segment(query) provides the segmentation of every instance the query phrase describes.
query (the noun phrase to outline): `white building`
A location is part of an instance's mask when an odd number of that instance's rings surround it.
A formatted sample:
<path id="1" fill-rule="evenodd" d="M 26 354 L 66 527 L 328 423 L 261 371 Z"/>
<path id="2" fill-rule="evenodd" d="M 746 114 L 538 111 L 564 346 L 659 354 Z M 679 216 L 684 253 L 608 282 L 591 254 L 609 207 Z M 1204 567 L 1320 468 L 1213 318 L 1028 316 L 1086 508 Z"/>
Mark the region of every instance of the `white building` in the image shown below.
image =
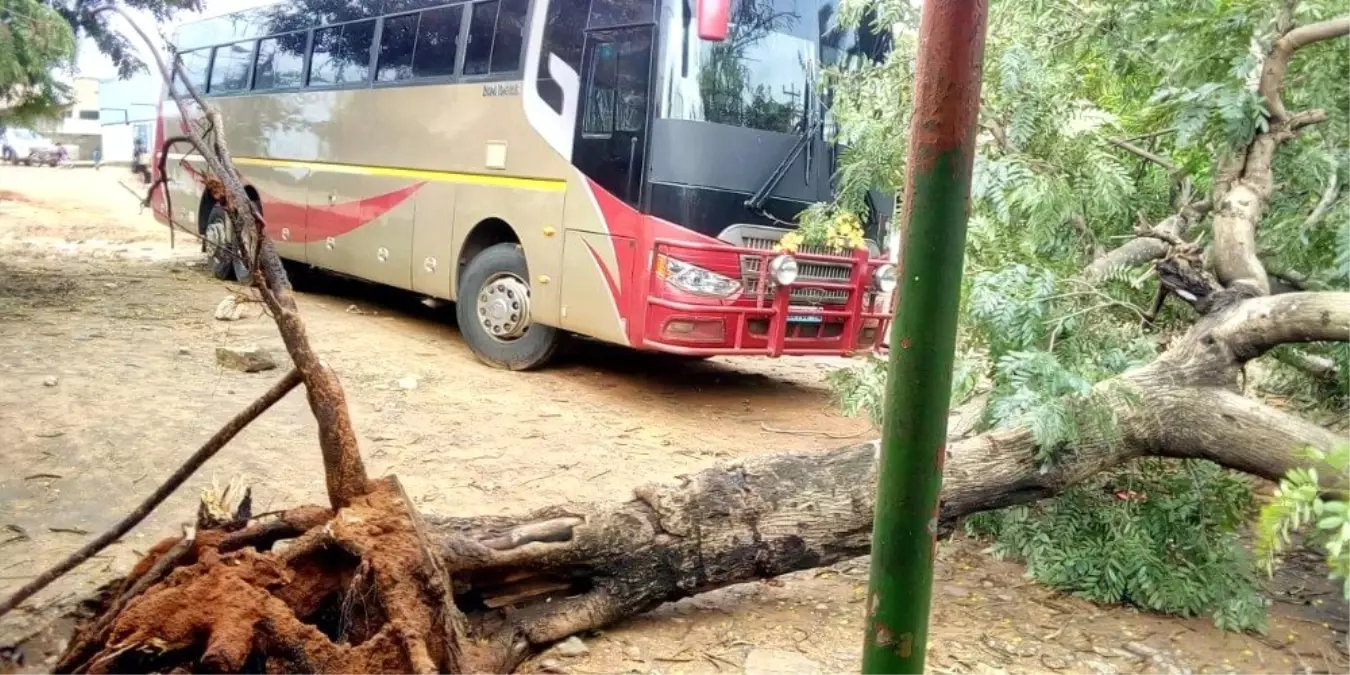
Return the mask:
<path id="1" fill-rule="evenodd" d="M 158 78 L 147 74 L 140 74 L 128 80 L 107 79 L 100 83 L 99 98 L 100 102 L 99 121 L 104 162 L 125 163 L 130 161 L 135 143 L 139 141 L 148 149 L 153 141 L 153 126 L 157 120 L 158 100 L 162 86 Z"/>
<path id="2" fill-rule="evenodd" d="M 102 130 L 100 124 L 100 84 L 97 79 L 86 77 L 75 77 L 69 82 L 73 95 L 73 102 L 61 118 L 41 121 L 34 125 L 34 130 L 66 146 L 72 159 L 89 159 L 94 151 L 100 148 Z"/>

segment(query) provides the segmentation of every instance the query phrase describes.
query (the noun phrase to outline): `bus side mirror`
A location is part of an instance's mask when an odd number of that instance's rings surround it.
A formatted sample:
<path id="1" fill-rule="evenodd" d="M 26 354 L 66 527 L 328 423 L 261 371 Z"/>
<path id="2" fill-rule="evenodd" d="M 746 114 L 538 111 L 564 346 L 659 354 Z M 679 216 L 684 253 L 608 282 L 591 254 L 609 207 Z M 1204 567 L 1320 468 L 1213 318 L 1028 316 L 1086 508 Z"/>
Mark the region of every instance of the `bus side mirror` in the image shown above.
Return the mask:
<path id="1" fill-rule="evenodd" d="M 728 31 L 729 10 L 730 0 L 696 0 L 697 27 L 700 40 L 720 42 L 725 41 Z"/>

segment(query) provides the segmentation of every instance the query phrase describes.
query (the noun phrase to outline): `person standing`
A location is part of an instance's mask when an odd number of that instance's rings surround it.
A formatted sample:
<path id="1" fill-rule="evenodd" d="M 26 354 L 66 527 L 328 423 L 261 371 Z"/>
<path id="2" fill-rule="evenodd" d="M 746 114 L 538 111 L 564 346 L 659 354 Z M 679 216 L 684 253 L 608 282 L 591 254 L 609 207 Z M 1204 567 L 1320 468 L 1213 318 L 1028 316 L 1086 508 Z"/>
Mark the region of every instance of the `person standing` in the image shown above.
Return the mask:
<path id="1" fill-rule="evenodd" d="M 146 152 L 144 144 L 138 140 L 134 144 L 131 166 L 132 172 L 140 176 L 143 184 L 149 184 L 152 180 L 149 168 L 146 162 Z"/>

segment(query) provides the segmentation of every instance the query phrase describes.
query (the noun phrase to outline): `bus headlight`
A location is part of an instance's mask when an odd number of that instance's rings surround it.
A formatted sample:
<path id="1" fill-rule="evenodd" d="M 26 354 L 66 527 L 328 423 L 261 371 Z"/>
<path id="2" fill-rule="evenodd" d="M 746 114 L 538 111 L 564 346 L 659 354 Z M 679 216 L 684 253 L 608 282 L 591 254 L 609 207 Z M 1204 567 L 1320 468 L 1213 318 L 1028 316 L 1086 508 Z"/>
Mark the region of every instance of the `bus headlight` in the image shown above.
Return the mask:
<path id="1" fill-rule="evenodd" d="M 883 293 L 890 293 L 896 288 L 898 280 L 898 271 L 895 265 L 891 264 L 882 264 L 874 271 L 873 278 L 876 287 Z"/>
<path id="2" fill-rule="evenodd" d="M 737 280 L 692 264 L 662 254 L 657 256 L 655 263 L 655 273 L 673 287 L 691 294 L 723 298 L 730 297 L 741 290 L 741 283 Z"/>
<path id="3" fill-rule="evenodd" d="M 799 269 L 797 261 L 789 255 L 784 254 L 776 257 L 769 262 L 769 271 L 776 283 L 781 286 L 788 286 L 792 284 L 797 280 Z"/>

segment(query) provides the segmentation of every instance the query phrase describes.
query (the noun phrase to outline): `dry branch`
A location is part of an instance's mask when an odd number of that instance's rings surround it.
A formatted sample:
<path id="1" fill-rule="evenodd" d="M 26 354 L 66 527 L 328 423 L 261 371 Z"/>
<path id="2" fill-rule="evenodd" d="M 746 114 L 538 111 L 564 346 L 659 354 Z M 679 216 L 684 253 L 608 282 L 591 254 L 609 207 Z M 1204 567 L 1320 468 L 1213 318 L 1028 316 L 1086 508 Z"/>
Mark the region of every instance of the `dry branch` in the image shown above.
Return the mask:
<path id="1" fill-rule="evenodd" d="M 1110 143 L 1127 151 L 1141 158 L 1159 165 L 1168 171 L 1169 175 L 1178 175 L 1178 168 L 1174 163 L 1167 159 L 1123 139 L 1107 139 Z"/>
<path id="2" fill-rule="evenodd" d="M 218 112 L 204 100 L 195 86 L 182 71 L 180 61 L 175 57 L 171 70 L 166 67 L 158 52 L 151 47 L 152 53 L 184 124 L 185 135 L 198 151 L 207 167 L 206 189 L 227 212 L 233 231 L 229 236 L 249 269 L 252 283 L 275 319 L 284 344 L 305 385 L 311 410 L 316 418 L 329 498 L 334 507 L 346 506 L 353 498 L 366 494 L 368 481 L 341 385 L 336 375 L 318 356 L 310 344 L 304 322 L 299 316 L 291 285 L 275 249 L 265 235 L 259 206 L 247 196 L 242 179 L 235 168 L 222 132 L 224 125 Z M 147 45 L 154 45 L 142 28 L 119 8 L 114 6 L 94 11 L 114 11 L 123 17 Z M 175 81 L 197 106 L 205 120 L 203 126 L 189 122 L 195 117 Z M 210 129 L 210 142 L 206 137 L 204 129 Z"/>

